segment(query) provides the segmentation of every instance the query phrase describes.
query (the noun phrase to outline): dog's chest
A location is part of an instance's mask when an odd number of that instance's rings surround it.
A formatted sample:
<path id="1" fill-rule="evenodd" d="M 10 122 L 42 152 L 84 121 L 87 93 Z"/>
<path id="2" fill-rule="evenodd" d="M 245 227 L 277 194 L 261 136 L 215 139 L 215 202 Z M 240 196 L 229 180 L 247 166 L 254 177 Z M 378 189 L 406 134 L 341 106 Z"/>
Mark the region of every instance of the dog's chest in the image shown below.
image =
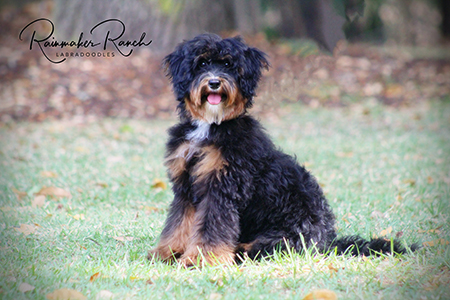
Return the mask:
<path id="1" fill-rule="evenodd" d="M 210 124 L 205 123 L 201 123 L 192 131 L 186 135 L 186 140 L 182 143 L 174 150 L 166 156 L 165 164 L 168 169 L 171 180 L 176 183 L 183 174 L 187 174 L 192 179 L 191 182 L 196 183 L 214 178 L 218 178 L 224 168 L 228 164 L 223 157 L 219 148 L 212 144 L 203 143 L 203 141 L 208 138 Z"/>

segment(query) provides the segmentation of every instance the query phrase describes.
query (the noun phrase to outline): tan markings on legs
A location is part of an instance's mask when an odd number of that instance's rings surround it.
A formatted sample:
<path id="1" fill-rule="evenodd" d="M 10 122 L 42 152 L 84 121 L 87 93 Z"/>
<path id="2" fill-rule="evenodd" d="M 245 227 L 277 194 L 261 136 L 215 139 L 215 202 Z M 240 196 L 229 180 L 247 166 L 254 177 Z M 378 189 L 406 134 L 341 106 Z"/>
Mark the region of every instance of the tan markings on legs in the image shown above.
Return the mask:
<path id="1" fill-rule="evenodd" d="M 165 237 L 161 236 L 161 239 L 157 247 L 149 253 L 149 257 L 156 254 L 159 258 L 165 261 L 173 259 L 173 256 L 181 255 L 185 252 L 190 240 L 195 217 L 195 208 L 191 206 L 186 210 L 181 223 L 174 231 L 170 236 Z"/>
<path id="2" fill-rule="evenodd" d="M 195 265 L 202 266 L 206 264 L 212 265 L 219 264 L 233 264 L 235 255 L 234 251 L 234 247 L 229 246 L 224 244 L 216 246 L 211 245 L 207 245 L 202 242 L 201 225 L 205 217 L 204 211 L 197 211 L 195 215 L 195 219 L 190 239 L 185 251 L 181 258 L 178 260 L 180 264 L 187 266 L 191 266 Z"/>
<path id="3" fill-rule="evenodd" d="M 249 243 L 242 243 L 238 244 L 238 247 L 237 245 L 236 250 L 246 252 L 250 251 L 253 247 L 253 245 L 258 241 L 256 240 L 253 241 Z"/>
<path id="4" fill-rule="evenodd" d="M 195 265 L 199 266 L 203 266 L 206 264 L 212 265 L 221 264 L 232 264 L 236 261 L 234 259 L 235 255 L 233 247 L 226 245 L 215 246 L 199 244 L 195 245 L 193 244 L 188 247 L 186 251 L 178 261 L 181 264 L 187 267 Z"/>
<path id="5" fill-rule="evenodd" d="M 220 150 L 213 146 L 206 146 L 201 149 L 200 155 L 200 159 L 194 168 L 193 174 L 196 178 L 195 183 L 202 181 L 206 178 L 211 175 L 216 175 L 220 180 L 219 173 L 228 163 L 223 159 Z"/>

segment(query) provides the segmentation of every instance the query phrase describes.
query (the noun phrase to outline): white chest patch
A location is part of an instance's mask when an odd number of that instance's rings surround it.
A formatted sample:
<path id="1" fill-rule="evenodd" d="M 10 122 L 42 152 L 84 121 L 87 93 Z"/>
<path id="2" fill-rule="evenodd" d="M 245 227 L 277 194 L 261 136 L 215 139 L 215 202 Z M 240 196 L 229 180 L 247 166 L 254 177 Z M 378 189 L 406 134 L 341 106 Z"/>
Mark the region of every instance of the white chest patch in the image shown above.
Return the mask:
<path id="1" fill-rule="evenodd" d="M 191 141 L 201 141 L 207 138 L 208 138 L 210 126 L 210 124 L 202 121 L 196 121 L 197 128 L 192 131 L 187 135 L 187 139 Z"/>

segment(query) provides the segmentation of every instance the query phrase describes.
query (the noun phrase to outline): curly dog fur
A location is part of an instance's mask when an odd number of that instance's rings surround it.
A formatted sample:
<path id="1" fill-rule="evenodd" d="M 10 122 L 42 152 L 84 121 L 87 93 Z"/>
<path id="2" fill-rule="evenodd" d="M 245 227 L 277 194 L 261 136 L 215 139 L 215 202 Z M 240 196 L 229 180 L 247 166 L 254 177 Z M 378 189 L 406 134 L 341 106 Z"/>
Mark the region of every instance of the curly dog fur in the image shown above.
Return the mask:
<path id="1" fill-rule="evenodd" d="M 177 260 L 187 266 L 200 263 L 232 263 L 243 253 L 253 258 L 272 254 L 275 248 L 282 250 L 289 246 L 297 251 L 312 246 L 323 252 L 332 251 L 369 255 L 374 252 L 391 252 L 402 253 L 406 251 L 399 242 L 380 238 L 367 241 L 357 236 L 338 238 L 334 227 L 335 218 L 325 197 L 315 178 L 292 157 L 278 150 L 257 120 L 247 114 L 247 109 L 252 106 L 255 91 L 263 69 L 268 69 L 269 63 L 265 54 L 259 50 L 248 46 L 239 37 L 223 39 L 214 34 L 204 34 L 181 44 L 163 60 L 179 104 L 180 123 L 170 129 L 165 162 L 173 188 L 174 198 L 157 247 L 149 252 L 149 258 L 157 257 L 165 261 Z"/>

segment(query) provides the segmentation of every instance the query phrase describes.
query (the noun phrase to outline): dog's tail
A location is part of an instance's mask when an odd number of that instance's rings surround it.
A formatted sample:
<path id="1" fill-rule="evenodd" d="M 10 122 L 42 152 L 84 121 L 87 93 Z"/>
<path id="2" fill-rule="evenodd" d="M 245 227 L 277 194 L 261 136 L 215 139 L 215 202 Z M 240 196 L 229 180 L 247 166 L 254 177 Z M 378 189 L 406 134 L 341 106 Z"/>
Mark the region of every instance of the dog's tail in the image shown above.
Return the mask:
<path id="1" fill-rule="evenodd" d="M 336 251 L 337 254 L 350 254 L 354 256 L 362 255 L 366 256 L 386 254 L 408 254 L 408 248 L 411 252 L 416 250 L 420 247 L 416 244 L 413 244 L 407 247 L 403 246 L 401 242 L 397 240 L 393 239 L 393 240 L 385 238 L 376 238 L 367 240 L 359 236 L 346 236 L 337 238 L 332 242 L 329 248 L 330 252 Z"/>

